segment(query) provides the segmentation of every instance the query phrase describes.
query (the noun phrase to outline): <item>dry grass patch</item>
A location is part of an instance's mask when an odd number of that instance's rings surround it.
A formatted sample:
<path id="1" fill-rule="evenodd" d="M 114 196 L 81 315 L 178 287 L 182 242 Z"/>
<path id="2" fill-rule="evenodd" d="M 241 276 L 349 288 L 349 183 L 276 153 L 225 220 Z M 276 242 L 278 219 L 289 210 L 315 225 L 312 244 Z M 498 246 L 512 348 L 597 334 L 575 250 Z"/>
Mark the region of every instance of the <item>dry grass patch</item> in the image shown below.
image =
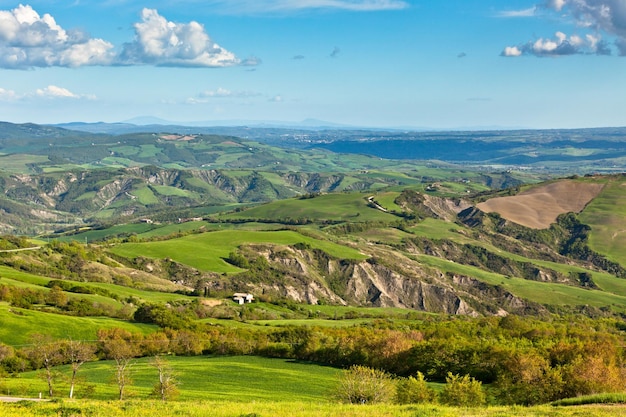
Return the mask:
<path id="1" fill-rule="evenodd" d="M 515 223 L 531 228 L 538 229 L 548 228 L 560 214 L 571 212 L 580 213 L 590 201 L 598 195 L 605 184 L 576 181 L 572 180 L 561 180 L 532 188 L 515 196 L 494 198 L 477 205 L 479 209 L 485 212 L 497 212 L 504 218 Z"/>

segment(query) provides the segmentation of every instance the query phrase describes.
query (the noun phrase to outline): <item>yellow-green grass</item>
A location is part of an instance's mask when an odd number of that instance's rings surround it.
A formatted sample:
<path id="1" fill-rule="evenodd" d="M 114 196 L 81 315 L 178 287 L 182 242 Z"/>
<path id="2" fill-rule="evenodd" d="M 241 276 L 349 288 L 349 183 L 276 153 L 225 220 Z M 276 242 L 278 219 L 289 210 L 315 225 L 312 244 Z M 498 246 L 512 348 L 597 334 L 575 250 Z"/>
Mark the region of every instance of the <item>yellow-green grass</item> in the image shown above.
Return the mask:
<path id="1" fill-rule="evenodd" d="M 241 245 L 251 243 L 259 244 L 292 245 L 298 243 L 305 243 L 314 248 L 320 249 L 336 257 L 346 259 L 366 259 L 367 257 L 354 249 L 326 241 L 314 239 L 300 234 L 294 231 L 238 231 L 226 230 L 190 235 L 179 238 L 156 242 L 126 243 L 114 247 L 110 249 L 113 253 L 124 257 L 131 258 L 142 256 L 159 259 L 168 258 L 201 270 L 225 273 L 238 272 L 242 270 L 229 264 L 224 260 L 231 252 Z"/>
<path id="2" fill-rule="evenodd" d="M 616 179 L 607 183 L 601 193 L 592 201 L 587 206 L 580 215 L 580 220 L 591 227 L 591 231 L 589 241 L 591 248 L 605 255 L 610 259 L 626 266 L 626 178 L 621 179 Z"/>
<path id="3" fill-rule="evenodd" d="M 237 213 L 232 213 L 222 217 L 229 219 L 248 219 L 252 218 L 273 220 L 290 218 L 295 219 L 327 220 L 356 222 L 373 221 L 397 221 L 397 217 L 368 206 L 366 195 L 358 193 L 334 193 L 307 199 L 291 199 L 273 202 Z"/>
<path id="4" fill-rule="evenodd" d="M 563 284 L 540 282 L 511 277 L 507 277 L 503 275 L 485 271 L 478 268 L 459 264 L 439 258 L 426 255 L 418 255 L 418 260 L 427 265 L 433 266 L 443 271 L 469 276 L 492 285 L 499 285 L 519 297 L 545 305 L 566 306 L 588 305 L 596 307 L 609 307 L 615 311 L 622 312 L 626 311 L 626 296 L 595 290 L 581 288 Z"/>
<path id="5" fill-rule="evenodd" d="M 51 402 L 30 403 L 26 402 L 2 404 L 0 408 L 3 417 L 75 416 L 106 417 L 168 417 L 175 416 L 198 417 L 271 417 L 407 417 L 579 417 L 626 417 L 626 408 L 621 405 L 588 405 L 573 407 L 558 407 L 547 405 L 530 407 L 512 406 L 508 407 L 458 408 L 427 404 L 415 405 L 398 405 L 390 404 L 356 405 L 342 404 L 326 400 L 318 401 L 301 401 L 293 400 L 281 402 L 271 401 L 236 402 L 226 401 L 174 401 L 164 402 L 155 399 L 147 400 L 133 399 L 126 401 L 70 400 Z"/>
<path id="6" fill-rule="evenodd" d="M 28 344 L 30 335 L 37 333 L 51 336 L 58 339 L 89 340 L 95 340 L 97 330 L 105 328 L 122 328 L 133 332 L 148 333 L 156 330 L 155 326 L 140 324 L 136 324 L 110 318 L 94 317 L 76 317 L 19 308 L 13 307 L 4 302 L 0 302 L 0 342 L 11 346 L 18 347 Z"/>

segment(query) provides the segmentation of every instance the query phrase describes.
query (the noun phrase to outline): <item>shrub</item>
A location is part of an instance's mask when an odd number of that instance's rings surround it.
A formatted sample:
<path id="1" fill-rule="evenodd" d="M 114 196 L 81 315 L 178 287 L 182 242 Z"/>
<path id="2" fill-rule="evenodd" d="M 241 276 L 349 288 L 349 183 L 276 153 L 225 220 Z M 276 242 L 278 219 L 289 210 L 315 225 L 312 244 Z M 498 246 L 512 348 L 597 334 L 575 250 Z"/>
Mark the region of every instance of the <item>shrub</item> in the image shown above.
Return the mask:
<path id="1" fill-rule="evenodd" d="M 481 382 L 476 380 L 468 375 L 463 376 L 463 377 L 449 373 L 446 379 L 446 384 L 443 390 L 440 394 L 440 399 L 442 403 L 453 406 L 480 406 L 485 404 L 486 400 L 486 396 L 483 390 Z"/>
<path id="2" fill-rule="evenodd" d="M 421 372 L 418 372 L 416 377 L 410 376 L 407 378 L 399 380 L 396 386 L 396 402 L 400 404 L 422 403 L 433 402 L 436 396 L 435 392 L 427 386 L 424 376 Z"/>
<path id="3" fill-rule="evenodd" d="M 393 395 L 393 382 L 389 374 L 383 371 L 359 365 L 354 365 L 344 372 L 341 377 L 335 395 L 341 401 L 353 404 L 369 404 L 385 402 L 389 401 Z"/>

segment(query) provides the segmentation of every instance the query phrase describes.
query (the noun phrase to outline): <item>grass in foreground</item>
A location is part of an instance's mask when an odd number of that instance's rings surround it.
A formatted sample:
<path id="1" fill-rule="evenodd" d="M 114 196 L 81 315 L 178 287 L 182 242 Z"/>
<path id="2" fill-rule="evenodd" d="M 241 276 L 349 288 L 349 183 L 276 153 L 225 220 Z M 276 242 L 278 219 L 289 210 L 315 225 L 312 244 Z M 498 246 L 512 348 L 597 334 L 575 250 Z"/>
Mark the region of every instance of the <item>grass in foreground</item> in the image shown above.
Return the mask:
<path id="1" fill-rule="evenodd" d="M 227 401 L 165 402 L 155 400 L 141 401 L 108 402 L 100 401 L 68 401 L 45 403 L 33 403 L 25 402 L 1 405 L 0 412 L 3 417 L 66 416 L 115 417 L 170 417 L 174 415 L 193 417 L 280 417 L 284 416 L 295 417 L 368 417 L 372 416 L 383 417 L 540 417 L 593 417 L 626 416 L 626 408 L 620 406 L 614 407 L 604 406 L 558 407 L 549 406 L 529 407 L 494 407 L 474 409 L 467 409 L 428 405 L 350 405 L 325 402 L 269 402 L 232 403 Z"/>

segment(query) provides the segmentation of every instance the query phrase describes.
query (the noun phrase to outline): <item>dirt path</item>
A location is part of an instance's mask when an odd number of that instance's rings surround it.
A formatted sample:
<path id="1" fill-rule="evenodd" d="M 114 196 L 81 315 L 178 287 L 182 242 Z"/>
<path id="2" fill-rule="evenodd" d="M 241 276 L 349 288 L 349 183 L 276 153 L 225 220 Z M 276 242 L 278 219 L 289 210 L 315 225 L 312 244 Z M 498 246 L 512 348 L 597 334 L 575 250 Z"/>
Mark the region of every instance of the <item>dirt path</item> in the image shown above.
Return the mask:
<path id="1" fill-rule="evenodd" d="M 37 402 L 42 401 L 49 401 L 49 399 L 34 398 L 30 398 L 10 397 L 4 397 L 0 396 L 0 402 L 10 402 L 29 401 L 33 401 Z"/>
<path id="2" fill-rule="evenodd" d="M 37 247 L 24 248 L 18 249 L 4 250 L 0 250 L 0 253 L 7 253 L 16 252 L 27 251 L 31 251 L 41 249 L 41 246 L 35 246 Z"/>

